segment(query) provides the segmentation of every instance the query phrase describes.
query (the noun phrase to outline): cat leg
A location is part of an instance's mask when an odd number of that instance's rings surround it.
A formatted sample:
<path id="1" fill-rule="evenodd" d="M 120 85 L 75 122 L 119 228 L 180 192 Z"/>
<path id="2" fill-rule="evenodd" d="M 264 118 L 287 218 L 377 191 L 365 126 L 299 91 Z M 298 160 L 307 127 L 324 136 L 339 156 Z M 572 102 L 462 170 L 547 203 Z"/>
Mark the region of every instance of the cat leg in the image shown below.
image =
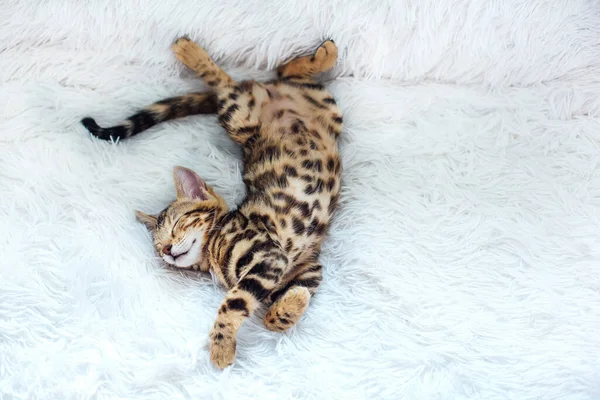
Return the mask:
<path id="1" fill-rule="evenodd" d="M 239 144 L 244 145 L 260 128 L 259 120 L 260 110 L 257 106 L 257 102 L 253 93 L 254 82 L 236 82 L 214 63 L 206 51 L 197 44 L 186 37 L 182 37 L 173 44 L 172 48 L 178 60 L 195 72 L 215 91 L 218 101 L 218 107 L 219 121 L 233 140 Z"/>
<path id="2" fill-rule="evenodd" d="M 177 59 L 190 69 L 200 76 L 210 87 L 218 93 L 219 91 L 234 87 L 237 83 L 219 67 L 213 61 L 205 50 L 199 45 L 186 37 L 181 37 L 172 45 L 172 49 Z"/>
<path id="3" fill-rule="evenodd" d="M 332 40 L 327 40 L 319 47 L 313 55 L 300 57 L 294 59 L 283 65 L 278 68 L 278 76 L 283 79 L 299 79 L 309 77 L 328 70 L 334 66 L 338 55 L 338 48 Z"/>
<path id="4" fill-rule="evenodd" d="M 288 329 L 298 322 L 304 313 L 309 304 L 311 298 L 315 293 L 322 281 L 322 268 L 320 264 L 316 263 L 312 263 L 306 265 L 298 275 L 294 278 L 282 289 L 275 292 L 270 296 L 270 300 L 274 302 L 267 311 L 264 317 L 264 323 L 268 330 L 282 332 Z"/>
<path id="5" fill-rule="evenodd" d="M 257 257 L 253 265 L 249 266 L 247 272 L 227 294 L 219 309 L 216 321 L 210 335 L 210 353 L 211 361 L 218 367 L 222 369 L 234 362 L 236 349 L 236 335 L 243 322 L 252 315 L 262 301 L 266 299 L 273 290 L 277 287 L 285 273 L 288 265 L 287 257 L 282 253 L 271 251 L 267 257 Z"/>

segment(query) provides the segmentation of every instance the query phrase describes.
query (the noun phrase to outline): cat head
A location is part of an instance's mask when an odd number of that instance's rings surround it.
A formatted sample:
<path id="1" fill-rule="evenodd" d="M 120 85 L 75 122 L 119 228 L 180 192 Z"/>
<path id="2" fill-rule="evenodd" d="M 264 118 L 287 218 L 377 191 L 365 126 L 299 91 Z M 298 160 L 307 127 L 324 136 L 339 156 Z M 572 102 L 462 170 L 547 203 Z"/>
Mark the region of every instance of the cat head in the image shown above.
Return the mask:
<path id="1" fill-rule="evenodd" d="M 145 225 L 152 235 L 155 249 L 166 263 L 179 268 L 189 268 L 200 264 L 203 259 L 203 249 L 209 230 L 213 228 L 218 217 L 227 211 L 227 206 L 224 200 L 193 171 L 183 167 L 178 166 L 173 169 L 173 174 L 177 196 L 176 200 L 155 216 L 136 211 L 136 219 Z"/>

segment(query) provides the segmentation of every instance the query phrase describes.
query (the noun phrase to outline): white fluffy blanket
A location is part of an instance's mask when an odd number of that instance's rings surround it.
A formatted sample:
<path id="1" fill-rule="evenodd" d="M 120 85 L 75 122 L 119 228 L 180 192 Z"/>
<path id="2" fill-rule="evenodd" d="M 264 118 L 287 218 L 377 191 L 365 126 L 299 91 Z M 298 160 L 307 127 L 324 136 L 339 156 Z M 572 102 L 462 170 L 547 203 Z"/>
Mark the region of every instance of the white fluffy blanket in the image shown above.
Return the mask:
<path id="1" fill-rule="evenodd" d="M 1 0 L 0 13 L 0 399 L 211 399 L 599 399 L 600 391 L 600 6 L 594 0 L 372 0 L 195 0 L 49 1 Z M 211 366 L 207 354 L 207 335 L 224 292 L 208 277 L 163 269 L 155 257 L 147 231 L 134 220 L 133 209 L 156 213 L 175 196 L 170 171 L 177 164 L 195 169 L 233 205 L 243 197 L 239 152 L 210 115 L 165 124 L 117 145 L 91 139 L 78 120 L 91 114 L 102 126 L 117 122 L 141 105 L 203 86 L 176 62 L 168 47 L 182 33 L 200 42 L 234 77 L 268 77 L 267 70 L 295 55 L 310 52 L 326 38 L 333 38 L 341 49 L 338 66 L 325 77 L 345 114 L 346 126 L 341 145 L 345 170 L 341 207 L 322 256 L 326 279 L 302 321 L 286 335 L 265 331 L 259 315 L 246 323 L 240 333 L 237 362 L 222 373 Z"/>

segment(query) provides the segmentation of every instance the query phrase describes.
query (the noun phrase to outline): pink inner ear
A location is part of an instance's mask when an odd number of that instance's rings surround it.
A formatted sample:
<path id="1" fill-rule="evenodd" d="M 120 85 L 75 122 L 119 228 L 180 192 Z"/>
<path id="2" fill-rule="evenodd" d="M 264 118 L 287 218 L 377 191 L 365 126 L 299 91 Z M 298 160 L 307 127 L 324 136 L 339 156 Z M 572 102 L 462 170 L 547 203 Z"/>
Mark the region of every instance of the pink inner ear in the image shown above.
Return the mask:
<path id="1" fill-rule="evenodd" d="M 188 169 L 184 168 L 177 168 L 175 171 L 175 175 L 179 188 L 184 196 L 189 198 L 201 200 L 207 200 L 208 196 L 206 184 L 196 173 Z"/>

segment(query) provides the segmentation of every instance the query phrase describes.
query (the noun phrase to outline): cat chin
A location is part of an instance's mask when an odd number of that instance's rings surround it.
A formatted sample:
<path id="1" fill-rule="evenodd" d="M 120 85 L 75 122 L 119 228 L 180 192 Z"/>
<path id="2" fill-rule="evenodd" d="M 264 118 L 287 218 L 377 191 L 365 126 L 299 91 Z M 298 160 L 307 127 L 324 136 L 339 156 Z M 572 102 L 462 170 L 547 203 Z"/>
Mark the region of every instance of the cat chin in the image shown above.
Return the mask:
<path id="1" fill-rule="evenodd" d="M 201 260 L 199 260 L 191 262 L 181 262 L 178 260 L 177 262 L 169 261 L 163 259 L 169 266 L 174 268 L 181 269 L 191 269 L 195 270 L 199 269 L 199 265 L 201 264 Z"/>

